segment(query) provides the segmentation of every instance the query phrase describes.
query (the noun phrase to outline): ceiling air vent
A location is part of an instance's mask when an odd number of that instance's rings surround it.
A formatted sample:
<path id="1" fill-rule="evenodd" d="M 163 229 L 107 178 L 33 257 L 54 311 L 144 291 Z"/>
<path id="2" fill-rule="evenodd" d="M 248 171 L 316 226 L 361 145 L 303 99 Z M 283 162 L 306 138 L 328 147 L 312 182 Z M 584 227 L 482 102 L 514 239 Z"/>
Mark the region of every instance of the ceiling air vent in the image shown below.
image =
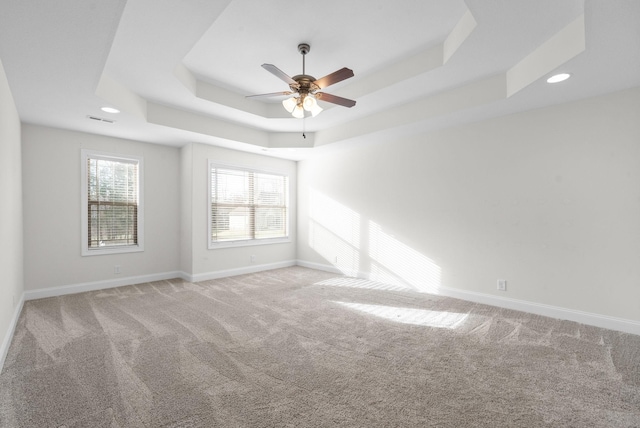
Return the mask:
<path id="1" fill-rule="evenodd" d="M 87 118 L 93 120 L 101 122 L 110 123 L 112 124 L 116 121 L 108 119 L 95 116 L 87 115 Z"/>

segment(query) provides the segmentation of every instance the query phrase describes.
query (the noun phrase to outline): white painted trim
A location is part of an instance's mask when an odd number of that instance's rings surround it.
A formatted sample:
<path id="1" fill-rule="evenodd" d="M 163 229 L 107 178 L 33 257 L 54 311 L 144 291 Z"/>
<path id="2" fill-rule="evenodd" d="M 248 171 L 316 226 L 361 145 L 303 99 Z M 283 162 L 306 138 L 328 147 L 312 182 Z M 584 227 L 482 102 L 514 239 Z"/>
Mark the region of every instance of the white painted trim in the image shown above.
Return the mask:
<path id="1" fill-rule="evenodd" d="M 296 266 L 297 262 L 294 260 L 280 262 L 267 264 L 255 265 L 239 268 L 217 271 L 192 275 L 184 273 L 183 274 L 182 278 L 190 282 L 196 282 L 233 276 L 270 270 L 287 267 Z"/>
<path id="2" fill-rule="evenodd" d="M 198 274 L 193 275 L 180 271 L 174 271 L 162 273 L 121 278 L 114 280 L 99 281 L 42 289 L 25 291 L 16 309 L 10 330 L 5 337 L 0 350 L 0 358 L 4 361 L 24 301 L 117 287 L 175 278 L 181 278 L 190 282 L 196 282 L 264 271 L 298 265 L 304 267 L 344 275 L 338 268 L 332 265 L 321 264 L 300 260 L 291 260 L 276 263 L 255 265 L 245 267 Z M 632 334 L 640 335 L 640 322 L 636 321 L 521 300 L 445 287 L 440 287 L 438 294 L 463 300 L 555 318 L 567 320 L 598 327 Z M 368 275 L 361 272 L 357 277 L 367 279 Z"/>
<path id="3" fill-rule="evenodd" d="M 209 250 L 225 249 L 229 248 L 242 247 L 256 246 L 263 245 L 273 245 L 277 244 L 290 243 L 292 242 L 291 238 L 289 236 L 285 237 L 278 238 L 258 239 L 251 239 L 232 241 L 228 241 L 216 242 L 214 243 L 210 242 Z M 209 222 L 209 236 L 211 236 L 211 222 Z"/>
<path id="4" fill-rule="evenodd" d="M 24 299 L 25 301 L 58 296 L 105 289 L 156 281 L 178 278 L 191 282 L 195 282 L 269 270 L 294 266 L 298 263 L 294 260 L 275 263 L 256 265 L 233 269 L 197 274 L 193 275 L 182 271 L 173 271 L 155 274 L 126 277 L 116 279 L 83 283 L 33 290 L 28 290 L 24 292 Z"/>
<path id="5" fill-rule="evenodd" d="M 345 274 L 336 267 L 337 266 L 332 265 L 322 264 L 301 260 L 297 260 L 296 263 L 299 266 L 308 268 L 318 270 L 324 271 L 332 273 L 344 275 Z M 360 274 L 358 277 L 362 277 Z"/>
<path id="6" fill-rule="evenodd" d="M 0 372 L 2 371 L 9 348 L 14 335 L 15 329 L 24 304 L 25 296 L 23 292 L 16 307 L 8 329 L 0 347 Z"/>
<path id="7" fill-rule="evenodd" d="M 31 300 L 65 295 L 112 288 L 149 282 L 177 278 L 183 278 L 184 273 L 179 271 L 171 271 L 162 273 L 136 276 L 125 277 L 116 279 L 90 282 L 33 290 L 25 290 L 24 295 L 24 300 Z"/>
<path id="8" fill-rule="evenodd" d="M 207 217 L 208 249 L 211 250 L 227 248 L 286 243 L 291 243 L 291 238 L 290 204 L 291 198 L 291 181 L 289 172 L 264 169 L 257 169 L 252 167 L 222 163 L 214 159 L 208 159 L 208 177 L 207 181 L 208 185 L 207 195 Z M 285 197 L 286 219 L 286 224 L 285 228 L 286 236 L 264 239 L 241 239 L 233 241 L 212 242 L 212 220 L 211 216 L 212 212 L 211 208 L 212 204 L 212 169 L 223 169 L 256 173 L 261 173 L 285 177 L 286 187 Z"/>
<path id="9" fill-rule="evenodd" d="M 81 256 L 91 256 L 138 252 L 144 252 L 144 157 L 135 155 L 121 155 L 87 149 L 81 149 L 81 202 L 80 206 L 81 230 Z M 87 212 L 88 194 L 87 161 L 91 158 L 119 161 L 132 161 L 137 162 L 138 168 L 138 200 L 137 223 L 137 231 L 138 241 L 136 245 L 132 245 L 108 247 L 90 249 L 88 246 L 88 225 L 89 221 Z"/>
<path id="10" fill-rule="evenodd" d="M 372 279 L 370 274 L 361 271 L 357 271 L 350 269 L 342 269 L 338 266 L 331 264 L 322 264 L 300 260 L 297 260 L 297 265 L 300 266 L 309 268 L 328 272 L 346 276 L 347 277 L 353 277 L 373 281 L 377 281 L 374 279 Z"/>
<path id="11" fill-rule="evenodd" d="M 445 287 L 440 287 L 438 295 L 457 298 L 463 300 L 485 304 L 502 308 L 516 310 L 563 320 L 567 320 L 602 328 L 619 331 L 636 335 L 640 335 L 640 322 L 632 320 L 614 317 L 555 306 L 533 302 L 474 292 Z"/>
<path id="12" fill-rule="evenodd" d="M 446 287 L 439 287 L 437 295 L 440 295 L 502 308 L 515 310 L 563 320 L 567 320 L 602 328 L 633 334 L 640 335 L 640 322 L 626 319 L 608 316 L 555 306 L 475 292 Z M 345 275 L 337 266 L 297 260 L 297 265 L 309 268 L 333 273 L 341 275 Z M 370 274 L 358 271 L 357 278 L 370 280 Z"/>

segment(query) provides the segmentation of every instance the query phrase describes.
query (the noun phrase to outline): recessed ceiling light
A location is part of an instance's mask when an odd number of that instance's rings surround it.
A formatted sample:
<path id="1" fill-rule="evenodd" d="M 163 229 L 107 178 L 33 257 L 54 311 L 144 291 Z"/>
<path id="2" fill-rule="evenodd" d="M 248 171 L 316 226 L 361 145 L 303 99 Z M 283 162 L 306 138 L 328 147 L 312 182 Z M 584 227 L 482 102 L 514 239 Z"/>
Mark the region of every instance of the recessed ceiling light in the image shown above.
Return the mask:
<path id="1" fill-rule="evenodd" d="M 568 73 L 561 73 L 552 76 L 547 79 L 548 84 L 549 83 L 558 83 L 567 80 L 567 79 L 572 76 Z"/>
<path id="2" fill-rule="evenodd" d="M 121 112 L 117 109 L 110 107 L 102 107 L 101 110 L 108 113 L 112 113 L 116 114 Z"/>

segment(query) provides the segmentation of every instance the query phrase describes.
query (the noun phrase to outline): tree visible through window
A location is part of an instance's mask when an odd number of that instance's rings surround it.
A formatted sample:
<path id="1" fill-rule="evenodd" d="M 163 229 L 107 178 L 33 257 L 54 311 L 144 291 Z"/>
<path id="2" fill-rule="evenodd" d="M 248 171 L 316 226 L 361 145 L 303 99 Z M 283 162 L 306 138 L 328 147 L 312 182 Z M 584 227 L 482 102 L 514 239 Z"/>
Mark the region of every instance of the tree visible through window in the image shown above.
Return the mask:
<path id="1" fill-rule="evenodd" d="M 284 175 L 241 169 L 235 169 L 227 167 L 219 167 L 210 163 L 210 245 L 222 242 L 260 240 L 288 237 L 288 177 Z"/>
<path id="2" fill-rule="evenodd" d="M 113 157 L 86 152 L 84 156 L 86 177 L 86 198 L 85 202 L 86 216 L 86 249 L 88 253 L 98 250 L 109 250 L 113 251 L 130 249 L 137 250 L 141 249 L 140 242 L 141 235 L 139 222 L 140 214 L 140 172 L 141 160 L 137 159 Z"/>

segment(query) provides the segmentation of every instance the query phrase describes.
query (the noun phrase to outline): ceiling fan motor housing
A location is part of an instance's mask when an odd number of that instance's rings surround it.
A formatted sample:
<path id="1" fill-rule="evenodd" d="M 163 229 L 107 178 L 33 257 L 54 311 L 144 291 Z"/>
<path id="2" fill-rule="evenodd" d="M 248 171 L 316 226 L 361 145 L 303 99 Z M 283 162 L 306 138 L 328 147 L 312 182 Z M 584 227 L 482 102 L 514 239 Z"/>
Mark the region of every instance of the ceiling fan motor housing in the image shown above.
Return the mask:
<path id="1" fill-rule="evenodd" d="M 315 92 L 320 88 L 313 82 L 316 81 L 315 77 L 304 74 L 301 75 L 296 75 L 291 78 L 297 82 L 296 84 L 291 84 L 290 87 L 294 92 L 298 91 L 301 95 Z"/>

